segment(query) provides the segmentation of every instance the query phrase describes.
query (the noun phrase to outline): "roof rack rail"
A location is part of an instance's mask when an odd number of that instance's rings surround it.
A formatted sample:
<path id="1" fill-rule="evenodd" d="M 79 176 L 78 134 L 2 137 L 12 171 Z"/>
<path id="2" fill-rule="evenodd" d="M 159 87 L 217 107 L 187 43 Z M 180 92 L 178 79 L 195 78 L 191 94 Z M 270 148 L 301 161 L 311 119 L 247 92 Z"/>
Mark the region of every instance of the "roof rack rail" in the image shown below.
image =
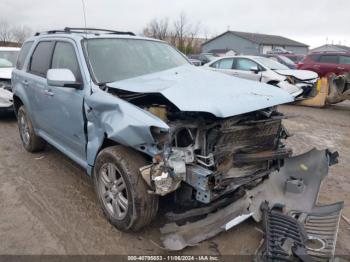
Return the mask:
<path id="1" fill-rule="evenodd" d="M 37 36 L 43 34 L 47 34 L 66 33 L 80 33 L 84 34 L 88 32 L 88 31 L 92 31 L 105 32 L 109 34 L 128 35 L 134 36 L 136 35 L 132 32 L 124 31 L 118 31 L 106 29 L 90 28 L 77 28 L 65 27 L 64 30 L 52 30 L 44 32 L 38 32 L 34 35 Z"/>

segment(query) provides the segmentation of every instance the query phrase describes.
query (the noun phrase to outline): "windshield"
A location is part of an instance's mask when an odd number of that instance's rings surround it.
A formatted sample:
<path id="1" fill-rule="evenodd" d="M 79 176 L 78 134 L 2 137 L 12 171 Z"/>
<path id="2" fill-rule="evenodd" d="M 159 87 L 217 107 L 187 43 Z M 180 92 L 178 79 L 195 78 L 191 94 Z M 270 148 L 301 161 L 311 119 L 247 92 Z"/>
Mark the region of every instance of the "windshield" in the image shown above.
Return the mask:
<path id="1" fill-rule="evenodd" d="M 294 62 L 290 59 L 287 57 L 283 56 L 279 56 L 281 60 L 285 62 L 287 64 L 294 65 Z"/>
<path id="2" fill-rule="evenodd" d="M 15 67 L 17 59 L 17 58 L 19 51 L 0 51 L 0 68 L 10 68 Z"/>
<path id="3" fill-rule="evenodd" d="M 98 84 L 113 82 L 162 71 L 186 64 L 189 64 L 188 60 L 175 49 L 169 45 L 164 43 L 149 40 L 127 39 L 104 38 L 102 39 L 90 39 L 85 41 L 84 45 L 87 52 L 92 71 Z"/>
<path id="4" fill-rule="evenodd" d="M 268 58 L 262 57 L 256 57 L 255 60 L 260 63 L 267 68 L 273 70 L 287 70 L 290 69 L 286 66 L 278 62 Z"/>

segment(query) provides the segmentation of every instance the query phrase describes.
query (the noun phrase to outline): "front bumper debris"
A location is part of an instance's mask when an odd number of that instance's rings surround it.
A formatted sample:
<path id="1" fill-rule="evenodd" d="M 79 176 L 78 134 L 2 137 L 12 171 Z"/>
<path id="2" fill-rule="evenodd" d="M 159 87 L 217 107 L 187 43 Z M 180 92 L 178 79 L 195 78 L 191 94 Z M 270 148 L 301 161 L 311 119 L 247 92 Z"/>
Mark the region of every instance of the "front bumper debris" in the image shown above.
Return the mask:
<path id="1" fill-rule="evenodd" d="M 161 229 L 163 246 L 169 250 L 180 250 L 186 247 L 195 245 L 202 241 L 212 237 L 237 225 L 250 217 L 259 222 L 263 220 L 264 212 L 260 209 L 264 203 L 268 203 L 266 208 L 283 207 L 283 214 L 294 217 L 305 228 L 306 236 L 306 243 L 307 254 L 314 257 L 328 257 L 333 256 L 336 242 L 340 214 L 344 204 L 341 202 L 331 205 L 323 206 L 317 206 L 316 203 L 322 180 L 328 175 L 328 170 L 330 165 L 337 163 L 337 153 L 332 153 L 327 150 L 318 150 L 314 149 L 301 155 L 285 159 L 285 164 L 280 170 L 273 173 L 266 179 L 253 189 L 245 190 L 243 196 L 215 212 L 219 208 L 201 208 L 187 212 L 187 214 L 172 214 L 172 218 L 188 218 L 202 215 L 206 211 L 207 216 L 200 220 L 180 226 L 174 222 L 167 224 Z M 322 244 L 320 247 L 314 248 L 307 245 L 308 241 L 313 239 Z"/>

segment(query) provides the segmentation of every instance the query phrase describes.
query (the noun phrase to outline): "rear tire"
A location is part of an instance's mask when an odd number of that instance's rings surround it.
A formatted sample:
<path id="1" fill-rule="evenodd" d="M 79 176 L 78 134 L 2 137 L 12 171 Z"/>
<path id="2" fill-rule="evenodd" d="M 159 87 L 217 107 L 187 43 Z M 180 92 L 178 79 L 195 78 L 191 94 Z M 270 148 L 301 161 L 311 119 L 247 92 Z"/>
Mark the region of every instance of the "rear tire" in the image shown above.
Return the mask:
<path id="1" fill-rule="evenodd" d="M 149 224 L 157 214 L 158 206 L 158 196 L 149 194 L 147 185 L 141 176 L 139 168 L 148 164 L 141 154 L 129 148 L 121 146 L 113 146 L 104 149 L 98 154 L 94 169 L 94 185 L 97 196 L 103 211 L 109 222 L 114 225 L 117 229 L 124 231 L 136 231 Z"/>
<path id="2" fill-rule="evenodd" d="M 19 108 L 17 115 L 19 131 L 23 146 L 27 151 L 32 153 L 42 151 L 45 147 L 46 143 L 43 139 L 36 135 L 31 121 L 23 105 Z"/>

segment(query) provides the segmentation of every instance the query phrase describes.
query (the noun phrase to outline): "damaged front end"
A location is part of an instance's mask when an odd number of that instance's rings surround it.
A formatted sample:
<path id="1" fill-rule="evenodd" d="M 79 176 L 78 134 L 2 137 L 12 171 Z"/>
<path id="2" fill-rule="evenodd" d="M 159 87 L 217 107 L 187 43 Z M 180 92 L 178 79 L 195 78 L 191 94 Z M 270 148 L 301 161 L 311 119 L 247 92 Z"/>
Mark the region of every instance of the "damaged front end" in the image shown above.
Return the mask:
<path id="1" fill-rule="evenodd" d="M 168 132 L 164 133 L 157 128 L 150 130 L 158 142 L 158 146 L 162 149 L 162 153 L 154 156 L 152 165 L 141 168 L 142 176 L 155 194 L 165 195 L 178 189 L 183 182 L 186 189 L 176 192 L 182 195 L 177 198 L 186 203 L 197 202 L 204 204 L 208 204 L 228 193 L 232 192 L 243 185 L 255 183 L 281 167 L 285 158 L 290 156 L 292 151 L 284 146 L 281 140 L 288 136 L 281 122 L 284 116 L 277 112 L 275 108 L 271 108 L 224 119 L 217 118 L 208 114 L 177 112 L 166 111 L 165 107 L 149 107 L 149 111 L 157 115 L 167 122 L 170 128 Z M 184 195 L 183 190 L 187 190 Z"/>

